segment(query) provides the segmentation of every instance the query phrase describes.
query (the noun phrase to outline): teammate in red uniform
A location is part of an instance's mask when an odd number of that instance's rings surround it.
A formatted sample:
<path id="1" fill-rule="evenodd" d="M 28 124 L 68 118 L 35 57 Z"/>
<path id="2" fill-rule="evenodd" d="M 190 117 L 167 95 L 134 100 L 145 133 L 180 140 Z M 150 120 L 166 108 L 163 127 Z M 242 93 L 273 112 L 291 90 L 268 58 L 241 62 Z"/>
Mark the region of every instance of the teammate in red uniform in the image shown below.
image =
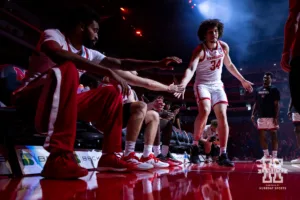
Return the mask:
<path id="1" fill-rule="evenodd" d="M 47 135 L 44 146 L 50 153 L 46 163 L 42 172 L 42 176 L 49 178 L 63 179 L 76 178 L 84 176 L 88 173 L 86 169 L 80 167 L 76 162 L 73 155 L 73 149 L 76 133 L 76 119 L 96 122 L 98 129 L 104 131 L 103 154 L 98 163 L 98 170 L 105 170 L 124 171 L 132 168 L 132 164 L 121 160 L 118 153 L 122 151 L 121 144 L 122 114 L 122 96 L 118 88 L 113 85 L 102 86 L 83 93 L 77 94 L 77 89 L 79 84 L 78 69 L 101 75 L 106 75 L 116 80 L 121 86 L 123 90 L 123 95 L 128 95 L 128 85 L 124 80 L 110 69 L 139 70 L 157 67 L 162 68 L 169 68 L 168 64 L 172 62 L 182 62 L 177 58 L 167 58 L 161 61 L 145 61 L 126 59 L 118 59 L 105 56 L 99 52 L 88 48 L 97 42 L 99 26 L 97 21 L 99 18 L 95 12 L 86 6 L 82 6 L 70 12 L 68 23 L 64 26 L 64 30 L 52 29 L 44 31 L 37 46 L 40 56 L 32 56 L 32 62 L 29 69 L 29 77 L 22 88 L 15 91 L 16 102 L 15 102 L 17 109 L 27 117 L 35 118 L 35 124 L 38 131 Z"/>
<path id="2" fill-rule="evenodd" d="M 299 28 L 300 22 L 300 0 L 289 0 L 289 15 L 287 21 L 285 25 L 284 34 L 284 45 L 281 62 L 281 66 L 284 71 L 290 72 L 289 76 L 289 80 L 291 96 L 293 100 L 295 109 L 300 113 L 300 95 L 298 95 L 300 92 L 299 76 L 300 74 L 300 32 Z M 291 62 L 289 64 L 290 58 Z"/>
<path id="3" fill-rule="evenodd" d="M 198 148 L 198 144 L 206 124 L 209 115 L 211 111 L 211 107 L 213 108 L 218 121 L 218 126 L 217 130 L 219 134 L 221 149 L 218 164 L 224 166 L 235 166 L 228 158 L 226 151 L 229 130 L 226 112 L 228 103 L 223 84 L 221 80 L 222 68 L 224 63 L 230 73 L 238 79 L 246 90 L 250 92 L 253 92 L 252 84 L 241 75 L 231 61 L 229 54 L 229 46 L 224 42 L 219 40 L 223 33 L 223 24 L 217 19 L 203 21 L 201 24 L 198 31 L 198 37 L 203 43 L 197 46 L 193 53 L 192 58 L 181 82 L 184 87 L 186 87 L 196 71 L 196 77 L 194 87 L 194 91 L 196 98 L 199 112 L 194 124 L 194 143 L 191 153 L 191 163 L 200 163 Z M 179 98 L 182 94 L 175 94 L 175 96 Z"/>

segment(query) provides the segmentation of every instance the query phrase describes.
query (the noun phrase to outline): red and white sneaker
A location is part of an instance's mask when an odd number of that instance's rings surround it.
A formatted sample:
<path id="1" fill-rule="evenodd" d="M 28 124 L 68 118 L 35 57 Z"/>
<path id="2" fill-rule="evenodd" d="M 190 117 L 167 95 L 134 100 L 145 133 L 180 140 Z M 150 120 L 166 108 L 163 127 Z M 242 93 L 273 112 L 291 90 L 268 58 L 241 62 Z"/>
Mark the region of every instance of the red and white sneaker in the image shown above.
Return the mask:
<path id="1" fill-rule="evenodd" d="M 111 171 L 120 172 L 129 171 L 135 168 L 135 164 L 130 163 L 126 162 L 122 159 L 121 158 L 121 154 L 119 153 L 110 153 L 102 155 L 98 163 L 97 171 Z"/>
<path id="2" fill-rule="evenodd" d="M 138 157 L 135 154 L 135 152 L 131 152 L 128 156 L 124 156 L 123 159 L 126 162 L 130 164 L 134 164 L 136 166 L 131 170 L 149 170 L 155 167 L 151 164 L 144 162 L 140 162 Z"/>
<path id="3" fill-rule="evenodd" d="M 147 157 L 146 158 L 142 156 L 141 155 L 140 162 L 151 164 L 155 167 L 153 168 L 164 168 L 169 167 L 169 164 L 164 162 L 162 162 L 157 158 L 155 157 L 153 153 L 152 153 Z"/>

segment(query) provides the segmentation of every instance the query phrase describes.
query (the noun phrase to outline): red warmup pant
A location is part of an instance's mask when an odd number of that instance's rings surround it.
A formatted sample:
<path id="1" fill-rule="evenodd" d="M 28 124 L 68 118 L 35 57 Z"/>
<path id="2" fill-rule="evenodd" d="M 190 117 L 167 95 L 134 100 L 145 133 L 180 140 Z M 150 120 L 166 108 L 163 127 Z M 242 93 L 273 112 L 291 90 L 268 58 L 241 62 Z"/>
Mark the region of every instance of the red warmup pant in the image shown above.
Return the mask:
<path id="1" fill-rule="evenodd" d="M 50 69 L 46 75 L 39 77 L 32 81 L 26 86 L 20 89 L 15 92 L 15 99 L 16 106 L 22 113 L 35 116 L 35 123 L 36 129 L 40 132 L 48 135 L 45 142 L 44 146 L 48 151 L 59 150 L 73 151 L 76 134 L 76 123 L 77 119 L 89 122 L 91 121 L 96 122 L 96 127 L 100 130 L 104 132 L 103 151 L 105 153 L 122 152 L 121 141 L 122 119 L 122 96 L 118 88 L 112 85 L 106 85 L 77 95 L 77 90 L 79 82 L 78 72 L 74 64 L 69 61 L 59 66 Z"/>

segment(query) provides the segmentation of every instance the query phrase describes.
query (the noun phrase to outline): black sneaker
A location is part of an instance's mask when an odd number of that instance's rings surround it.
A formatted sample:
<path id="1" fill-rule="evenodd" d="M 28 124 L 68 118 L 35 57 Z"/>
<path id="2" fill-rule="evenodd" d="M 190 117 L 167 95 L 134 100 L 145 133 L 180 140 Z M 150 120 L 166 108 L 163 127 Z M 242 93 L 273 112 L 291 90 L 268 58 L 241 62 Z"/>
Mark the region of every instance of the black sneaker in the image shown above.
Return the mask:
<path id="1" fill-rule="evenodd" d="M 182 162 L 178 160 L 172 155 L 170 151 L 169 151 L 166 156 L 167 158 L 178 165 L 181 165 L 182 163 Z"/>
<path id="2" fill-rule="evenodd" d="M 199 156 L 200 155 L 199 152 L 199 147 L 195 145 L 192 145 L 190 155 L 190 162 L 194 164 L 200 164 L 201 162 Z"/>
<path id="3" fill-rule="evenodd" d="M 226 153 L 222 153 L 219 157 L 219 160 L 217 161 L 220 166 L 230 167 L 234 167 L 234 163 L 230 160 L 229 159 Z"/>
<path id="4" fill-rule="evenodd" d="M 155 157 L 157 158 L 161 161 L 163 162 L 167 162 L 168 160 L 168 158 L 167 157 L 162 155 L 163 154 L 160 154 Z"/>

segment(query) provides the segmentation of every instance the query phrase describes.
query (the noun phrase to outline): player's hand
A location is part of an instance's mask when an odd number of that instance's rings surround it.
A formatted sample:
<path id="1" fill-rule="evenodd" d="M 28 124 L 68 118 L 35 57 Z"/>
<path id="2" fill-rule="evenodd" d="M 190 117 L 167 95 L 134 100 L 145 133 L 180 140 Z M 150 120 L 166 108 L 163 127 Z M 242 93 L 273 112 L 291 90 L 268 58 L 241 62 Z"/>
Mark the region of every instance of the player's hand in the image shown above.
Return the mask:
<path id="1" fill-rule="evenodd" d="M 184 90 L 181 92 L 175 92 L 173 95 L 177 98 L 179 99 L 181 96 L 183 100 L 184 98 L 185 91 L 186 89 L 186 85 L 181 84 L 178 86 Z"/>
<path id="2" fill-rule="evenodd" d="M 290 53 L 288 52 L 286 52 L 282 54 L 281 63 L 280 62 L 281 67 L 284 72 L 290 72 L 291 70 L 291 66 L 289 65 L 290 59 Z"/>
<path id="3" fill-rule="evenodd" d="M 292 120 L 292 112 L 289 111 L 287 114 L 289 119 Z"/>
<path id="4" fill-rule="evenodd" d="M 114 72 L 113 71 L 109 71 L 111 72 L 111 77 L 120 85 L 122 94 L 124 96 L 129 96 L 130 94 L 130 90 L 127 82 L 122 78 Z"/>
<path id="5" fill-rule="evenodd" d="M 243 87 L 247 92 L 252 93 L 253 92 L 253 88 L 252 85 L 254 85 L 254 84 L 246 80 L 242 81 L 241 83 Z"/>
<path id="6" fill-rule="evenodd" d="M 278 118 L 274 118 L 273 121 L 274 125 L 277 126 L 278 124 Z"/>
<path id="7" fill-rule="evenodd" d="M 168 92 L 173 93 L 181 93 L 186 89 L 181 85 L 175 85 L 173 82 L 170 86 L 169 84 L 168 91 Z"/>
<path id="8" fill-rule="evenodd" d="M 173 67 L 168 64 L 174 63 L 178 64 L 182 63 L 182 60 L 180 58 L 176 57 L 168 57 L 166 58 L 162 59 L 164 60 L 159 61 L 159 68 L 162 69 L 173 70 Z"/>
<path id="9" fill-rule="evenodd" d="M 175 97 L 179 99 L 181 97 L 183 99 L 184 99 L 185 89 L 183 92 L 179 93 L 177 92 L 173 94 Z"/>

